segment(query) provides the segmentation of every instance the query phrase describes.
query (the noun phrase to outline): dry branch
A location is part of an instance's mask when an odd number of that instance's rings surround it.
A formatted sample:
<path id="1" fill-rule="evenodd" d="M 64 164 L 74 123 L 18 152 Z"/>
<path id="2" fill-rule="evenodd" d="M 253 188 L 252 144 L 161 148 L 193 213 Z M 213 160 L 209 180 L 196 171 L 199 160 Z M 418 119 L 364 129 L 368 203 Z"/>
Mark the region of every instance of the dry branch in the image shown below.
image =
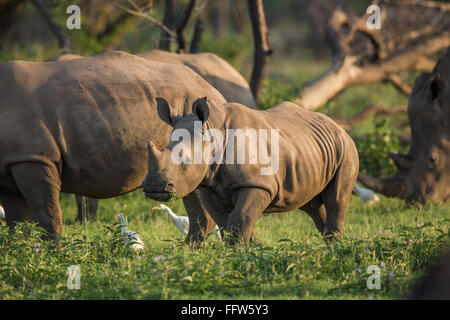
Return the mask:
<path id="1" fill-rule="evenodd" d="M 22 13 L 24 6 L 25 0 L 19 0 L 17 1 L 12 1 L 0 2 L 0 49 L 2 46 L 2 44 L 7 33 L 18 20 Z"/>
<path id="2" fill-rule="evenodd" d="M 174 7 L 173 0 L 165 0 L 165 9 L 164 13 L 163 24 L 164 28 L 161 32 L 161 37 L 159 45 L 160 50 L 170 51 L 171 39 L 173 35 L 174 17 Z"/>
<path id="3" fill-rule="evenodd" d="M 346 130 L 348 130 L 357 124 L 360 123 L 368 118 L 373 115 L 388 115 L 405 114 L 407 111 L 407 107 L 405 106 L 388 107 L 384 105 L 380 104 L 374 104 L 369 106 L 363 110 L 359 112 L 350 118 L 346 119 L 333 119 Z"/>
<path id="4" fill-rule="evenodd" d="M 195 26 L 194 33 L 192 40 L 191 39 L 190 53 L 197 53 L 199 50 L 200 43 L 202 38 L 202 34 L 204 30 L 204 24 L 202 20 L 201 19 L 197 19 Z"/>
<path id="5" fill-rule="evenodd" d="M 396 88 L 407 96 L 409 96 L 411 92 L 412 88 L 406 83 L 404 82 L 398 74 L 390 74 L 386 76 L 386 81 L 391 82 Z"/>
<path id="6" fill-rule="evenodd" d="M 188 4 L 187 4 L 181 20 L 179 24 L 178 23 L 176 29 L 178 45 L 178 49 L 177 51 L 178 53 L 187 51 L 187 45 L 186 38 L 184 32 L 184 31 L 192 16 L 195 5 L 196 0 L 190 0 Z"/>
<path id="7" fill-rule="evenodd" d="M 135 15 L 139 17 L 141 17 L 153 23 L 165 32 L 171 37 L 176 37 L 176 34 L 162 23 L 153 17 L 146 13 L 142 11 L 133 10 L 125 7 L 119 4 L 116 4 L 117 7 L 122 9 L 129 13 L 130 14 Z"/>
<path id="8" fill-rule="evenodd" d="M 423 34 L 413 33 L 406 36 L 398 43 L 390 43 L 385 40 L 380 30 L 374 29 L 368 29 L 366 24 L 367 14 L 355 19 L 346 14 L 342 9 L 338 8 L 331 15 L 327 29 L 327 36 L 333 56 L 332 66 L 328 72 L 319 79 L 305 88 L 301 97 L 295 102 L 310 110 L 315 110 L 326 103 L 348 87 L 386 81 L 392 83 L 403 93 L 408 95 L 411 91 L 410 86 L 402 81 L 398 74 L 405 71 L 431 72 L 435 63 L 430 56 L 450 46 L 450 32 L 444 28 L 446 21 L 442 22 L 443 18 L 436 18 L 432 30 L 427 30 Z M 362 42 L 361 37 L 366 40 L 358 47 L 354 43 Z M 439 23 L 443 25 L 440 30 L 437 26 Z M 366 43 L 372 44 L 369 48 Z"/>
<path id="9" fill-rule="evenodd" d="M 35 6 L 47 24 L 50 29 L 54 34 L 57 38 L 59 46 L 63 52 L 70 52 L 70 42 L 65 34 L 63 29 L 56 23 L 49 9 L 44 4 L 41 0 L 30 0 Z"/>
<path id="10" fill-rule="evenodd" d="M 249 12 L 253 31 L 254 39 L 254 63 L 251 77 L 250 86 L 254 97 L 257 102 L 259 101 L 261 96 L 266 69 L 272 51 L 269 45 L 266 23 L 262 0 L 248 0 Z"/>

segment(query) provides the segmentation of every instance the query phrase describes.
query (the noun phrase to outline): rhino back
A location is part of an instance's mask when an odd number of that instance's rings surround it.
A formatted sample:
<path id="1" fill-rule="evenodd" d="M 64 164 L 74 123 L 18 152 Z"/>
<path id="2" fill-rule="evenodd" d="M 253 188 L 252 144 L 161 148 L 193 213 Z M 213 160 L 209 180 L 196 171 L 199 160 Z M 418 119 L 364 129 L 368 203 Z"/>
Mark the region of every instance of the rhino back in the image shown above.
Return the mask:
<path id="1" fill-rule="evenodd" d="M 173 114 L 183 115 L 197 98 L 207 95 L 224 102 L 224 98 L 195 73 L 184 67 L 152 62 L 122 52 L 112 52 L 97 56 L 68 61 L 39 63 L 15 62 L 0 66 L 0 79 L 7 85 L 0 90 L 4 98 L 0 103 L 0 127 L 5 128 L 0 137 L 0 161 L 3 174 L 7 172 L 10 164 L 25 161 L 55 162 L 61 170 L 63 191 L 83 194 L 96 197 L 109 197 L 136 189 L 145 176 L 147 163 L 146 146 L 149 139 L 161 147 L 167 143 L 171 127 L 158 118 L 155 97 L 164 97 L 169 103 Z"/>
<path id="2" fill-rule="evenodd" d="M 202 77 L 222 94 L 228 102 L 237 102 L 253 109 L 258 108 L 252 94 L 248 83 L 242 75 L 226 61 L 215 54 L 209 53 L 185 54 L 177 54 L 159 50 L 152 50 L 138 55 L 153 61 L 157 61 L 174 64 L 182 64 L 190 68 Z"/>

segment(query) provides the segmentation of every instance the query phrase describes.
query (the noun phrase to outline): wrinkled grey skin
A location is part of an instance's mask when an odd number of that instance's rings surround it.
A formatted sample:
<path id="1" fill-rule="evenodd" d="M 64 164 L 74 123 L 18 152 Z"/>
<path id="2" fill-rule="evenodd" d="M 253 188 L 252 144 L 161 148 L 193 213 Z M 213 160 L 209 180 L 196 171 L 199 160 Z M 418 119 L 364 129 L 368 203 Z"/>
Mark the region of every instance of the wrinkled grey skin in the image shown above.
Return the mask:
<path id="1" fill-rule="evenodd" d="M 423 203 L 429 200 L 444 203 L 450 201 L 450 49 L 448 49 L 438 61 L 432 73 L 420 75 L 416 80 L 408 103 L 408 116 L 411 127 L 412 136 L 410 150 L 406 155 L 390 153 L 390 156 L 399 170 L 395 176 L 382 179 L 378 179 L 360 175 L 359 180 L 368 187 L 387 196 L 404 198 L 409 202 L 419 202 Z"/>
<path id="2" fill-rule="evenodd" d="M 346 132 L 328 117 L 322 114 L 308 111 L 292 103 L 285 102 L 267 111 L 255 111 L 236 103 L 218 105 L 205 97 L 196 101 L 193 106 L 193 114 L 189 115 L 175 125 L 174 130 L 186 129 L 194 137 L 194 121 L 202 121 L 203 136 L 208 129 L 217 129 L 226 137 L 226 129 L 279 129 L 279 170 L 273 175 L 261 175 L 260 168 L 265 166 L 260 163 L 254 164 L 226 164 L 222 162 L 209 164 L 207 160 L 199 164 L 173 163 L 171 156 L 172 151 L 184 142 L 186 148 L 183 154 L 184 159 L 194 159 L 193 139 L 190 150 L 182 139 L 170 142 L 162 152 L 153 144 L 149 142 L 149 171 L 143 183 L 144 191 L 148 197 L 161 201 L 168 201 L 175 196 L 183 196 L 198 188 L 204 205 L 218 226 L 236 237 L 241 237 L 246 243 L 250 239 L 254 225 L 263 212 L 282 212 L 299 208 L 307 212 L 312 218 L 319 232 L 327 238 L 338 236 L 342 233 L 344 220 L 352 190 L 358 174 L 359 162 L 355 145 Z M 225 141 L 221 143 L 222 151 L 217 150 L 214 156 L 224 157 L 228 145 Z M 202 152 L 208 147 L 211 141 L 202 144 Z M 268 138 L 269 152 L 275 148 Z"/>
<path id="3" fill-rule="evenodd" d="M 5 209 L 7 224 L 13 227 L 17 221 L 35 221 L 52 235 L 60 235 L 62 231 L 62 214 L 59 204 L 59 192 L 67 192 L 94 198 L 107 198 L 117 196 L 139 188 L 147 172 L 147 143 L 149 139 L 162 148 L 167 144 L 174 121 L 191 112 L 192 102 L 206 94 L 212 95 L 214 100 L 225 102 L 223 96 L 193 71 L 183 66 L 153 62 L 122 52 L 109 52 L 97 56 L 66 61 L 44 62 L 13 61 L 0 64 L 0 129 L 0 203 Z M 200 204 L 198 195 L 194 192 L 186 197 L 185 206 L 193 217 L 190 235 L 194 233 L 202 239 L 202 231 L 212 229 L 205 210 Z M 158 108 L 157 96 L 164 96 L 167 108 Z M 193 239 L 188 234 L 188 241 Z"/>

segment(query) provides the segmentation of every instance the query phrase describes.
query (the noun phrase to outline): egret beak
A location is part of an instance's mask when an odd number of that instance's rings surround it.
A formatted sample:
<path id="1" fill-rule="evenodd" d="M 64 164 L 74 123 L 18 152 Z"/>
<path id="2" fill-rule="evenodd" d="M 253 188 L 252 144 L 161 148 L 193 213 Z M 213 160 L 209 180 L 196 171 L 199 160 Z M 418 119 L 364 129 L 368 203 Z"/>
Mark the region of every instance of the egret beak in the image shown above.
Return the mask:
<path id="1" fill-rule="evenodd" d="M 152 210 L 159 209 L 158 206 L 156 206 L 151 209 Z"/>

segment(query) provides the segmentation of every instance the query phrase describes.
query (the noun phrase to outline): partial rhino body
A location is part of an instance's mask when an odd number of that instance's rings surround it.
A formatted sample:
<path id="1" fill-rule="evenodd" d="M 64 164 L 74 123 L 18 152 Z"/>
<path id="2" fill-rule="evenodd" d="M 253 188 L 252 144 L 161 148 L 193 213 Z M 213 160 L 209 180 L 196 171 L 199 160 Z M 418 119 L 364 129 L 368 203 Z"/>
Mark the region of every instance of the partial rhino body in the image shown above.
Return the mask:
<path id="1" fill-rule="evenodd" d="M 429 266 L 427 271 L 417 283 L 413 289 L 409 298 L 415 300 L 450 300 L 450 251 L 442 253 L 434 263 Z"/>
<path id="2" fill-rule="evenodd" d="M 370 177 L 360 174 L 359 180 L 368 187 L 387 196 L 404 198 L 409 202 L 425 202 L 429 200 L 444 203 L 450 201 L 450 47 L 438 61 L 431 74 L 423 74 L 416 79 L 408 104 L 408 116 L 411 127 L 411 144 L 409 152 L 404 155 L 391 153 L 390 156 L 399 170 L 397 174 L 391 177 L 380 179 Z"/>
<path id="3" fill-rule="evenodd" d="M 212 53 L 178 54 L 160 50 L 152 50 L 136 55 L 145 59 L 165 63 L 183 65 L 191 69 L 198 74 L 221 93 L 227 102 L 237 102 L 243 104 L 252 109 L 257 109 L 256 102 L 251 92 L 249 84 L 241 74 L 227 62 L 218 56 Z M 63 54 L 47 60 L 48 61 L 62 61 L 82 58 L 82 56 L 71 54 Z"/>
<path id="4" fill-rule="evenodd" d="M 83 58 L 83 56 L 72 54 L 62 54 L 57 56 L 56 56 L 46 60 L 46 62 L 63 61 L 78 59 Z"/>
<path id="5" fill-rule="evenodd" d="M 237 102 L 245 105 L 253 109 L 258 108 L 252 94 L 248 83 L 240 73 L 224 60 L 215 54 L 210 53 L 188 54 L 177 54 L 159 50 L 153 50 L 137 55 L 143 58 L 153 61 L 182 65 L 188 67 L 198 74 L 221 93 L 228 102 Z M 82 206 L 82 198 L 77 196 L 78 213 L 77 218 L 81 221 L 83 216 L 82 209 L 86 208 L 86 217 L 90 220 L 95 220 L 96 215 L 97 201 L 93 199 L 87 199 L 85 206 Z M 62 61 L 82 58 L 82 56 L 70 54 L 65 54 L 52 58 L 46 61 Z"/>
<path id="6" fill-rule="evenodd" d="M 15 221 L 33 219 L 52 234 L 60 234 L 62 229 L 61 211 L 59 205 L 59 191 L 97 198 L 110 198 L 139 188 L 147 172 L 147 143 L 149 139 L 162 148 L 167 144 L 172 130 L 171 122 L 191 112 L 192 102 L 208 93 L 215 100 L 225 102 L 223 96 L 198 75 L 184 66 L 154 62 L 122 52 L 109 52 L 97 56 L 73 60 L 50 62 L 36 62 L 14 61 L 0 64 L 0 126 L 2 130 L 0 136 L 0 203 L 5 208 L 7 223 L 13 226 Z M 166 109 L 157 108 L 157 96 L 167 100 Z"/>
<path id="7" fill-rule="evenodd" d="M 137 55 L 153 61 L 175 64 L 181 64 L 192 69 L 220 92 L 228 102 L 237 102 L 243 104 L 248 107 L 254 109 L 258 109 L 248 83 L 242 75 L 227 62 L 218 56 L 212 53 L 178 54 L 160 50 L 154 50 L 143 53 Z"/>
<path id="8" fill-rule="evenodd" d="M 352 140 L 342 128 L 325 115 L 306 110 L 292 103 L 286 102 L 266 111 L 251 110 L 237 103 L 219 105 L 204 97 L 195 102 L 192 113 L 176 124 L 168 146 L 161 152 L 154 144 L 149 143 L 149 171 L 143 186 L 147 196 L 162 201 L 168 201 L 175 195 L 184 196 L 199 187 L 202 201 L 219 227 L 248 242 L 256 221 L 263 212 L 282 212 L 300 208 L 311 216 L 320 233 L 327 237 L 339 236 L 343 230 L 344 219 L 353 187 L 357 178 L 359 163 L 356 148 Z M 236 161 L 235 155 L 242 156 L 242 149 L 238 149 L 239 143 L 232 143 L 230 131 L 235 133 L 240 129 L 248 133 L 246 161 Z M 264 148 L 273 160 L 270 173 L 267 161 L 255 160 Z M 201 148 L 204 161 L 194 161 L 200 153 L 194 146 L 199 141 L 203 141 Z M 190 139 L 180 138 L 180 134 L 188 132 Z M 250 157 L 251 148 L 259 150 Z M 179 154 L 183 161 L 176 161 Z"/>

